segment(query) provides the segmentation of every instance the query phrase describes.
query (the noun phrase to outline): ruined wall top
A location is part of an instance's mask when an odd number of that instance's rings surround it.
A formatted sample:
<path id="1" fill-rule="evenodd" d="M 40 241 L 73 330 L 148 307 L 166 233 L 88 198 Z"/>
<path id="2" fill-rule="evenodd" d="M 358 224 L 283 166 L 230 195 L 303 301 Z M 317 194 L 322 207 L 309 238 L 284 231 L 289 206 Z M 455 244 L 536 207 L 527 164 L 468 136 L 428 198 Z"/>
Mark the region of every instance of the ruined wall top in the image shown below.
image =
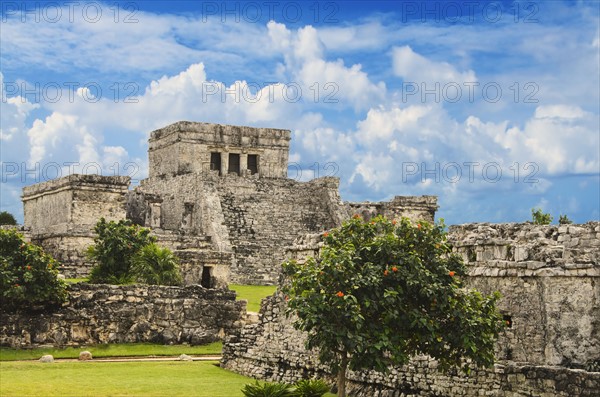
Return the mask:
<path id="1" fill-rule="evenodd" d="M 163 176 L 174 176 L 189 173 L 204 173 L 213 171 L 221 175 L 236 174 L 240 176 L 257 175 L 262 177 L 281 178 L 287 177 L 287 165 L 291 132 L 283 129 L 260 128 L 185 121 L 181 121 L 151 132 L 149 148 L 150 177 Z"/>
<path id="2" fill-rule="evenodd" d="M 177 139 L 183 139 L 210 144 L 224 144 L 250 146 L 272 146 L 276 145 L 284 147 L 289 147 L 289 142 L 291 139 L 291 130 L 267 128 L 260 128 L 199 122 L 180 121 L 151 132 L 150 141 L 151 147 L 159 145 L 159 141 L 167 144 Z"/>
<path id="3" fill-rule="evenodd" d="M 33 234 L 55 234 L 90 231 L 101 216 L 109 220 L 125 219 L 125 203 L 124 199 L 130 182 L 130 177 L 124 176 L 110 176 L 73 174 L 54 180 L 44 182 L 23 188 L 24 226 L 31 229 Z"/>
<path id="4" fill-rule="evenodd" d="M 454 248 L 473 269 L 474 274 L 485 273 L 519 276 L 543 275 L 548 276 L 600 276 L 600 222 L 595 221 L 582 224 L 558 225 L 537 225 L 530 223 L 476 223 L 450 226 L 448 239 Z"/>
<path id="5" fill-rule="evenodd" d="M 127 190 L 129 186 L 131 178 L 127 176 L 110 176 L 94 175 L 72 174 L 64 177 L 47 181 L 24 187 L 23 189 L 22 200 L 26 201 L 34 199 L 38 195 L 46 193 L 56 193 L 61 190 L 66 189 L 92 187 L 93 189 L 106 190 L 111 190 L 115 189 L 122 190 Z"/>
<path id="6" fill-rule="evenodd" d="M 392 200 L 383 202 L 352 202 L 346 203 L 346 208 L 348 212 L 348 217 L 354 214 L 357 214 L 368 220 L 376 216 L 381 215 L 391 219 L 395 219 L 405 217 L 414 221 L 418 221 L 422 220 L 430 222 L 434 222 L 435 213 L 438 209 L 437 200 L 437 196 L 431 196 L 425 195 L 423 196 L 395 196 Z"/>

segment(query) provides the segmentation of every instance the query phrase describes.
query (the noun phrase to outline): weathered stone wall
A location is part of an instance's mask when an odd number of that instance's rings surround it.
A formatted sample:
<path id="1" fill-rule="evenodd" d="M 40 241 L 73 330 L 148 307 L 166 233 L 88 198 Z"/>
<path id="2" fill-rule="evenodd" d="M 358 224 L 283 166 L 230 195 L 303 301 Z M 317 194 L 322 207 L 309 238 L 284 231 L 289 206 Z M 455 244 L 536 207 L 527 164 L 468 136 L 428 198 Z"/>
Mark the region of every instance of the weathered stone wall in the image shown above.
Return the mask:
<path id="1" fill-rule="evenodd" d="M 85 251 L 93 242 L 93 229 L 98 220 L 103 216 L 107 221 L 125 219 L 125 198 L 130 181 L 130 177 L 114 176 L 84 175 L 73 174 L 62 178 L 37 184 L 23 188 L 24 226 L 28 231 L 32 242 L 42 247 L 61 263 L 60 272 L 70 278 L 83 277 L 89 274 L 92 265 L 86 257 Z"/>
<path id="2" fill-rule="evenodd" d="M 340 224 L 344 215 L 338 192 L 338 178 L 322 178 L 307 182 L 299 182 L 289 179 L 251 177 L 247 178 L 230 175 L 220 177 L 214 174 L 188 174 L 169 178 L 149 178 L 133 194 L 138 196 L 145 194 L 152 196 L 161 194 L 161 228 L 173 232 L 177 231 L 193 236 L 208 236 L 215 251 L 233 255 L 230 274 L 232 283 L 273 284 L 278 280 L 281 262 L 285 259 L 285 252 L 298 236 L 313 232 L 320 232 Z"/>
<path id="3" fill-rule="evenodd" d="M 433 223 L 435 214 L 438 208 L 436 196 L 397 196 L 388 202 L 355 202 L 345 203 L 345 210 L 349 217 L 355 214 L 360 215 L 363 219 L 368 220 L 377 216 L 381 215 L 391 219 L 405 217 L 415 221 L 424 220 Z"/>
<path id="4" fill-rule="evenodd" d="M 80 230 L 66 233 L 33 234 L 30 239 L 31 242 L 40 246 L 60 263 L 59 272 L 68 278 L 82 278 L 88 276 L 94 264 L 86 257 L 86 249 L 94 243 L 94 233 L 90 231 L 84 231 Z"/>
<path id="5" fill-rule="evenodd" d="M 0 326 L 0 346 L 25 347 L 48 344 L 58 346 L 83 345 L 104 343 L 149 342 L 169 344 L 187 343 L 194 344 L 202 344 L 219 340 L 226 334 L 233 332 L 242 325 L 246 315 L 245 301 L 235 301 L 235 291 L 219 289 L 205 289 L 199 286 L 179 287 L 131 285 L 125 286 L 77 284 L 69 286 L 69 300 L 65 305 L 52 313 L 18 314 L 1 313 Z"/>
<path id="6" fill-rule="evenodd" d="M 85 226 L 88 230 L 92 229 L 100 217 L 104 217 L 108 220 L 119 220 L 125 218 L 125 197 L 130 181 L 130 177 L 116 176 L 84 175 L 73 174 L 57 179 L 29 186 L 23 188 L 24 226 L 31 229 L 33 234 L 61 233 L 69 232 L 74 228 Z"/>
<path id="7" fill-rule="evenodd" d="M 290 136 L 290 131 L 281 129 L 261 128 L 181 121 L 152 132 L 149 143 L 150 177 L 163 176 L 173 176 L 188 173 L 208 173 L 210 169 L 211 151 L 221 153 L 221 174 L 228 174 L 228 160 L 231 153 L 240 155 L 240 170 L 242 175 L 247 174 L 248 155 L 257 155 L 259 160 L 258 174 L 262 177 L 275 178 L 286 178 Z"/>
<path id="8" fill-rule="evenodd" d="M 388 376 L 370 372 L 350 373 L 351 388 L 357 396 L 535 396 L 600 396 L 600 374 L 565 368 L 564 366 L 580 367 L 600 359 L 600 260 L 598 250 L 600 239 L 600 222 L 582 225 L 562 226 L 539 226 L 528 224 L 475 224 L 452 227 L 449 238 L 457 251 L 466 259 L 470 271 L 465 283 L 486 292 L 501 290 L 500 310 L 513 322 L 497 342 L 496 351 L 499 364 L 493 369 L 478 369 L 469 377 L 459 374 L 443 375 L 436 370 L 436 362 L 425 357 L 417 357 L 407 366 L 392 369 Z M 223 366 L 236 372 L 265 379 L 292 381 L 315 374 L 327 376 L 325 369 L 318 365 L 314 353 L 304 350 L 304 336 L 292 328 L 292 319 L 284 316 L 285 302 L 278 294 L 263 301 L 260 323 L 247 326 L 228 338 L 224 347 Z M 321 240 L 314 234 L 298 241 L 296 256 L 316 251 Z M 552 367 L 558 363 L 564 367 Z"/>
<path id="9" fill-rule="evenodd" d="M 232 272 L 232 282 L 247 284 L 275 284 L 279 277 L 282 263 L 285 258 L 286 250 L 298 236 L 313 232 L 321 232 L 338 225 L 338 219 L 328 210 L 336 204 L 329 201 L 333 198 L 339 200 L 337 194 L 338 180 L 334 178 L 323 178 L 304 183 L 289 180 L 251 180 L 238 178 L 222 185 L 220 192 L 221 205 L 229 235 L 229 239 L 236 259 Z"/>
<path id="10" fill-rule="evenodd" d="M 456 252 L 460 253 L 469 267 L 468 284 L 486 293 L 498 290 L 503 296 L 499 308 L 511 318 L 512 326 L 499 342 L 502 358 L 531 363 L 558 365 L 584 364 L 589 360 L 600 359 L 600 222 L 591 222 L 586 224 L 566 226 L 522 224 L 471 224 L 450 227 L 449 239 Z"/>

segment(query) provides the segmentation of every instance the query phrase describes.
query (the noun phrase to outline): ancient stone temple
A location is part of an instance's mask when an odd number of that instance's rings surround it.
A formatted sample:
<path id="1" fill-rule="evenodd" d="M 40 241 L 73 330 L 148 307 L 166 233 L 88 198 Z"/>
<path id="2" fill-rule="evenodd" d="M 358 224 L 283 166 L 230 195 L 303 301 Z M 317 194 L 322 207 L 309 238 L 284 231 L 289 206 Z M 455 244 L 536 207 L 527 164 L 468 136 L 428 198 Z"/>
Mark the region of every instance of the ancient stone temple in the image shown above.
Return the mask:
<path id="1" fill-rule="evenodd" d="M 182 121 L 151 132 L 149 142 L 149 177 L 133 190 L 128 190 L 129 180 L 125 177 L 105 177 L 93 175 L 74 175 L 24 188 L 25 226 L 29 228 L 33 240 L 43 246 L 64 263 L 63 271 L 68 277 L 88 274 L 91 264 L 85 259 L 84 250 L 92 243 L 94 223 L 102 216 L 110 220 L 129 219 L 137 224 L 151 228 L 161 244 L 171 248 L 180 257 L 186 284 L 199 283 L 207 287 L 223 286 L 229 282 L 249 284 L 276 284 L 287 249 L 300 237 L 335 227 L 356 212 L 367 218 L 381 214 L 390 217 L 408 216 L 414 219 L 432 220 L 438 205 L 435 196 L 397 197 L 388 202 L 374 203 L 342 203 L 339 194 L 339 179 L 331 177 L 318 178 L 308 182 L 300 182 L 287 177 L 289 146 L 291 134 L 289 130 L 235 126 Z"/>

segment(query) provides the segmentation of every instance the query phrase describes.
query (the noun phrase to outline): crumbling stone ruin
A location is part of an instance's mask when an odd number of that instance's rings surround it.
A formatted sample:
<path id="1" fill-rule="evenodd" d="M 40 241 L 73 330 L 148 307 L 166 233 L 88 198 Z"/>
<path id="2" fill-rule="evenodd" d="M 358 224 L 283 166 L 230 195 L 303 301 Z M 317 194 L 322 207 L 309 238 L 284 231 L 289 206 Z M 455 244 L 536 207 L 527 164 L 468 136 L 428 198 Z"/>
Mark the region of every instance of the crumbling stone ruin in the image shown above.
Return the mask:
<path id="1" fill-rule="evenodd" d="M 129 178 L 116 176 L 74 175 L 28 187 L 23 190 L 25 225 L 33 242 L 41 245 L 63 263 L 62 272 L 68 277 L 82 277 L 89 273 L 91 265 L 83 252 L 93 241 L 93 226 L 102 215 L 108 220 L 130 219 L 137 224 L 151 228 L 161 244 L 172 249 L 182 261 L 182 271 L 186 284 L 199 283 L 207 287 L 225 286 L 230 282 L 246 284 L 276 284 L 287 248 L 300 236 L 323 231 L 339 225 L 354 213 L 360 213 L 369 218 L 378 214 L 394 217 L 404 216 L 432 221 L 438 204 L 435 196 L 397 197 L 388 202 L 376 203 L 342 203 L 339 194 L 339 180 L 330 176 L 306 182 L 300 182 L 287 177 L 290 130 L 245 127 L 192 122 L 178 122 L 151 133 L 149 141 L 149 177 L 133 190 L 128 190 Z"/>
<path id="2" fill-rule="evenodd" d="M 36 317 L 3 316 L 0 326 L 0 344 L 22 346 L 42 343 L 71 344 L 97 342 L 150 341 L 199 343 L 228 335 L 224 346 L 222 367 L 260 379 L 290 382 L 315 375 L 329 377 L 327 370 L 318 364 L 314 352 L 304 350 L 303 335 L 292 328 L 292 319 L 285 316 L 286 304 L 280 292 L 264 300 L 258 322 L 247 323 L 244 305 L 234 302 L 232 293 L 217 288 L 232 282 L 246 284 L 278 284 L 282 260 L 318 255 L 323 232 L 357 213 L 367 220 L 377 215 L 433 221 L 437 205 L 436 196 L 396 197 L 386 202 L 343 203 L 340 198 L 338 178 L 326 177 L 302 183 L 287 177 L 290 131 L 180 121 L 151 133 L 149 143 L 149 176 L 131 191 L 129 177 L 74 175 L 24 188 L 25 229 L 29 238 L 63 262 L 62 273 L 71 278 L 88 274 L 91 266 L 83 253 L 93 240 L 93 227 L 100 216 L 110 220 L 127 219 L 152 229 L 161 244 L 170 248 L 181 258 L 186 287 L 94 286 L 71 286 L 69 303 L 57 313 Z M 467 284 L 487 293 L 501 291 L 500 308 L 509 326 L 496 345 L 497 363 L 493 369 L 475 369 L 469 377 L 459 373 L 439 374 L 434 361 L 427 357 L 415 357 L 408 365 L 390 369 L 389 375 L 366 371 L 349 374 L 351 394 L 364 397 L 471 396 L 600 396 L 600 365 L 600 222 L 591 222 L 583 225 L 543 226 L 528 224 L 470 224 L 450 227 L 449 238 L 456 252 L 463 256 L 469 268 Z"/>
<path id="3" fill-rule="evenodd" d="M 221 339 L 243 325 L 246 320 L 246 301 L 236 301 L 236 292 L 224 289 L 207 289 L 197 285 L 183 287 L 135 285 L 99 285 L 80 283 L 69 286 L 68 301 L 61 307 L 50 313 L 34 313 L 2 314 L 0 321 L 0 345 L 21 348 L 44 345 L 63 346 L 84 346 L 93 344 L 149 342 L 167 344 L 187 344 L 197 345 L 210 343 Z"/>

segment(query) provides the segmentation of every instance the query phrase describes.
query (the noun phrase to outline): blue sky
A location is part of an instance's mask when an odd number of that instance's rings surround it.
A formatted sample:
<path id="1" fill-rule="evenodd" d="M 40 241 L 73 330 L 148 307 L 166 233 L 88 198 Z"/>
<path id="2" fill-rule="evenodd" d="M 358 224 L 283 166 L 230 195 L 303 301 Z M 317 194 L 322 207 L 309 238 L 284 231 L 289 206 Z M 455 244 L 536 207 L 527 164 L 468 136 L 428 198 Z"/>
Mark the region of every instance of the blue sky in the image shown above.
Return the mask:
<path id="1" fill-rule="evenodd" d="M 316 176 L 337 175 L 344 201 L 387 200 L 396 195 L 439 195 L 439 215 L 450 224 L 480 221 L 507 222 L 528 220 L 533 207 L 580 222 L 600 219 L 600 3 L 579 1 L 465 2 L 406 1 L 236 2 L 1 2 L 0 45 L 2 100 L 0 104 L 1 209 L 14 213 L 22 221 L 21 187 L 71 172 L 131 175 L 136 181 L 147 176 L 147 139 L 150 131 L 179 120 L 187 120 L 291 129 L 292 133 L 290 177 L 307 180 Z"/>

